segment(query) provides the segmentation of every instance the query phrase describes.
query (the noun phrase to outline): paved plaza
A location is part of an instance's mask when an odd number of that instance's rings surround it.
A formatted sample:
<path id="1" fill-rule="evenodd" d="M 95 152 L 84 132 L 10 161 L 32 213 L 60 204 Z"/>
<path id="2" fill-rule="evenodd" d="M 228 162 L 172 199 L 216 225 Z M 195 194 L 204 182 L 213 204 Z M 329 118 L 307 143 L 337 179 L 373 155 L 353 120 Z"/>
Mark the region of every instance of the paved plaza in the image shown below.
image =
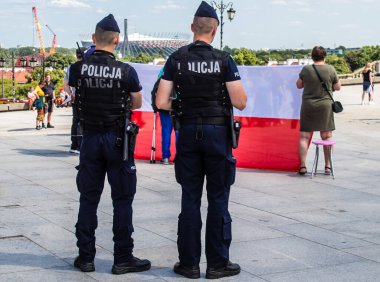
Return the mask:
<path id="1" fill-rule="evenodd" d="M 336 179 L 320 174 L 312 179 L 308 176 L 300 177 L 296 173 L 242 169 L 238 169 L 236 182 L 231 191 L 230 208 L 233 221 L 233 240 L 230 251 L 231 261 L 241 264 L 242 272 L 239 276 L 220 280 L 225 281 L 379 281 L 380 271 L 380 98 L 375 105 L 361 105 L 361 85 L 344 87 L 336 96 L 346 108 L 343 113 L 336 115 L 336 129 L 334 139 L 337 143 L 334 152 Z M 75 181 L 79 156 L 68 153 L 70 140 L 71 109 L 62 108 L 54 111 L 54 129 L 34 130 L 36 111 L 27 111 L 0 113 L 0 281 L 183 281 L 187 280 L 173 273 L 172 268 L 177 259 L 176 236 L 181 192 L 174 176 L 174 165 L 166 166 L 137 160 L 138 186 L 134 204 L 135 248 L 134 255 L 152 260 L 152 270 L 137 274 L 111 275 L 111 268 L 113 263 L 112 218 L 113 210 L 107 182 L 98 211 L 99 225 L 96 234 L 97 241 L 96 272 L 86 274 L 80 272 L 72 266 L 77 251 L 74 230 L 78 208 L 78 194 Z M 311 169 L 315 148 L 311 147 L 308 156 L 308 168 Z M 206 264 L 202 255 L 200 280 L 204 280 Z M 202 213 L 206 215 L 207 201 L 203 198 Z"/>

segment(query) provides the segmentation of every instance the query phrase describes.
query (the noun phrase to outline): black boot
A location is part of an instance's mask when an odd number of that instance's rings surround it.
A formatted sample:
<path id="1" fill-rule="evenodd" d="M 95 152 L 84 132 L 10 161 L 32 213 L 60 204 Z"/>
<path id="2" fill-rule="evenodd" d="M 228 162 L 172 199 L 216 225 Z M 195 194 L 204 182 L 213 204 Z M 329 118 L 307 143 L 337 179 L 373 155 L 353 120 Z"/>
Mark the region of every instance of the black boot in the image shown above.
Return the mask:
<path id="1" fill-rule="evenodd" d="M 112 269 L 112 273 L 115 274 L 122 274 L 130 272 L 140 272 L 148 270 L 151 268 L 151 263 L 149 260 L 145 259 L 141 259 L 134 257 L 127 262 L 116 264 L 113 265 Z"/>
<path id="2" fill-rule="evenodd" d="M 91 262 L 82 262 L 79 256 L 77 256 L 74 262 L 74 267 L 78 268 L 83 272 L 91 272 L 95 271 L 95 266 L 93 261 Z"/>
<path id="3" fill-rule="evenodd" d="M 179 262 L 177 262 L 174 266 L 173 270 L 174 270 L 175 273 L 191 279 L 196 279 L 200 278 L 200 270 L 199 266 L 195 266 L 189 267 L 183 265 Z"/>
<path id="4" fill-rule="evenodd" d="M 239 265 L 235 263 L 233 263 L 229 261 L 227 265 L 225 267 L 217 268 L 213 268 L 211 267 L 206 269 L 206 279 L 217 279 L 225 277 L 232 276 L 236 275 L 240 273 L 241 269 Z"/>

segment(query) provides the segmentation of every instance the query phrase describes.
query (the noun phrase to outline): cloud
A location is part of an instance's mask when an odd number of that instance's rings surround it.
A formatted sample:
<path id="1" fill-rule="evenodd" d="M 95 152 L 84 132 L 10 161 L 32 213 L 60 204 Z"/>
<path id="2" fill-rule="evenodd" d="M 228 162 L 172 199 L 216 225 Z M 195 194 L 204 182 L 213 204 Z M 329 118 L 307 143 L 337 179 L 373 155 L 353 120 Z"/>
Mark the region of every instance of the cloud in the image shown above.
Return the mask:
<path id="1" fill-rule="evenodd" d="M 273 5 L 286 6 L 288 4 L 287 1 L 283 0 L 275 0 L 271 1 L 272 6 Z"/>
<path id="2" fill-rule="evenodd" d="M 289 25 L 298 26 L 303 24 L 303 22 L 295 20 L 293 21 L 289 21 L 288 23 Z"/>
<path id="3" fill-rule="evenodd" d="M 153 13 L 161 13 L 162 11 L 175 10 L 183 9 L 185 8 L 174 1 L 172 0 L 167 0 L 166 2 L 161 5 L 157 5 L 153 7 L 152 12 Z"/>
<path id="4" fill-rule="evenodd" d="M 291 1 L 291 5 L 292 4 L 300 6 L 308 6 L 308 4 L 303 1 L 294 0 L 296 1 Z"/>
<path id="5" fill-rule="evenodd" d="M 76 0 L 54 0 L 50 2 L 52 3 L 51 4 L 55 6 L 61 7 L 74 8 L 86 8 L 90 7 L 89 5 L 80 1 Z"/>
<path id="6" fill-rule="evenodd" d="M 339 12 L 331 12 L 327 14 L 330 16 L 335 17 L 337 17 L 341 15 L 341 13 Z"/>
<path id="7" fill-rule="evenodd" d="M 357 25 L 352 23 L 347 23 L 349 24 L 342 24 L 338 26 L 339 28 L 346 29 L 354 29 L 358 27 Z"/>

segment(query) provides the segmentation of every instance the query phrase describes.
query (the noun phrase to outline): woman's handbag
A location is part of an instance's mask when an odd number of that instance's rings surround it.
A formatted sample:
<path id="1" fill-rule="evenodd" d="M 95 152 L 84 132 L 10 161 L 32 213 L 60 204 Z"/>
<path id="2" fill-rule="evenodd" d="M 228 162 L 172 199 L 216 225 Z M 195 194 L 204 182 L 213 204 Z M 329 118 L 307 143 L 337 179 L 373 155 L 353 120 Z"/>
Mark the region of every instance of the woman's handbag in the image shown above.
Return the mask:
<path id="1" fill-rule="evenodd" d="M 339 113 L 343 111 L 343 107 L 341 103 L 338 101 L 334 101 L 332 105 L 332 109 L 334 113 Z"/>
<path id="2" fill-rule="evenodd" d="M 343 111 L 343 107 L 340 101 L 334 101 L 332 94 L 331 94 L 329 89 L 328 89 L 326 84 L 325 83 L 322 79 L 314 64 L 312 65 L 319 79 L 322 86 L 326 91 L 329 95 L 333 103 L 332 104 L 332 109 L 334 113 L 339 113 Z"/>

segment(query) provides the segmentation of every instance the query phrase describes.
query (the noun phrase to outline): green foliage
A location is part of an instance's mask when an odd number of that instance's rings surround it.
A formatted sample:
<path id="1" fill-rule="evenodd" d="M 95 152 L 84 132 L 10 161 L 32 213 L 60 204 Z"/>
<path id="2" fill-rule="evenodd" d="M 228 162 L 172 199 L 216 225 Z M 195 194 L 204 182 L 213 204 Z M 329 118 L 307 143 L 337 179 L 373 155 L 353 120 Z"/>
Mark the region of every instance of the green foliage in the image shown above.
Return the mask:
<path id="1" fill-rule="evenodd" d="M 49 56 L 46 60 L 46 66 L 50 67 L 51 65 L 50 61 L 51 62 L 53 60 L 57 61 L 56 66 L 56 68 L 61 69 L 63 69 L 67 67 L 73 63 L 76 62 L 76 56 L 72 54 L 68 54 L 58 53 L 58 52 Z"/>
<path id="2" fill-rule="evenodd" d="M 76 52 L 76 48 L 67 48 L 59 47 L 56 49 L 56 53 L 64 54 L 67 55 L 71 55 L 75 57 Z"/>
<path id="3" fill-rule="evenodd" d="M 353 71 L 362 67 L 366 64 L 368 60 L 367 58 L 363 58 L 362 53 L 359 51 L 350 51 L 346 53 L 345 52 L 344 58 L 345 60 Z"/>
<path id="4" fill-rule="evenodd" d="M 331 55 L 326 58 L 326 62 L 334 67 L 338 74 L 348 74 L 352 72 L 349 65 L 343 57 L 340 57 L 336 55 Z"/>
<path id="5" fill-rule="evenodd" d="M 360 51 L 354 51 L 346 52 L 344 56 L 344 57 L 346 61 L 350 66 L 350 68 L 354 71 L 360 68 L 364 67 L 365 64 L 369 62 L 374 62 L 372 61 L 380 60 L 380 46 L 365 46 L 360 49 Z"/>
<path id="6" fill-rule="evenodd" d="M 152 62 L 155 57 L 147 55 L 148 54 L 142 53 L 140 53 L 136 56 L 129 56 L 122 58 L 122 60 L 127 62 L 142 63 L 146 64 L 150 62 Z"/>
<path id="7" fill-rule="evenodd" d="M 19 84 L 15 83 L 15 98 L 16 100 L 21 99 L 27 99 L 27 94 L 31 85 L 34 85 L 29 83 L 25 84 Z M 5 79 L 4 80 L 4 98 L 13 99 L 13 90 L 12 79 L 8 78 L 7 78 Z M 0 97 L 2 94 L 2 87 L 0 84 Z"/>
<path id="8" fill-rule="evenodd" d="M 230 48 L 226 45 L 223 49 L 223 51 L 227 52 L 232 56 L 234 56 L 236 51 L 237 50 L 239 49 L 234 48 L 232 49 Z"/>
<path id="9" fill-rule="evenodd" d="M 260 65 L 261 63 L 257 57 L 255 52 L 251 50 L 243 48 L 236 51 L 234 56 L 233 57 L 233 58 L 238 65 Z"/>
<path id="10" fill-rule="evenodd" d="M 29 83 L 28 84 L 18 85 L 17 84 L 16 91 L 16 95 L 18 98 L 19 99 L 25 99 L 27 98 L 27 94 L 29 91 L 31 84 Z"/>

